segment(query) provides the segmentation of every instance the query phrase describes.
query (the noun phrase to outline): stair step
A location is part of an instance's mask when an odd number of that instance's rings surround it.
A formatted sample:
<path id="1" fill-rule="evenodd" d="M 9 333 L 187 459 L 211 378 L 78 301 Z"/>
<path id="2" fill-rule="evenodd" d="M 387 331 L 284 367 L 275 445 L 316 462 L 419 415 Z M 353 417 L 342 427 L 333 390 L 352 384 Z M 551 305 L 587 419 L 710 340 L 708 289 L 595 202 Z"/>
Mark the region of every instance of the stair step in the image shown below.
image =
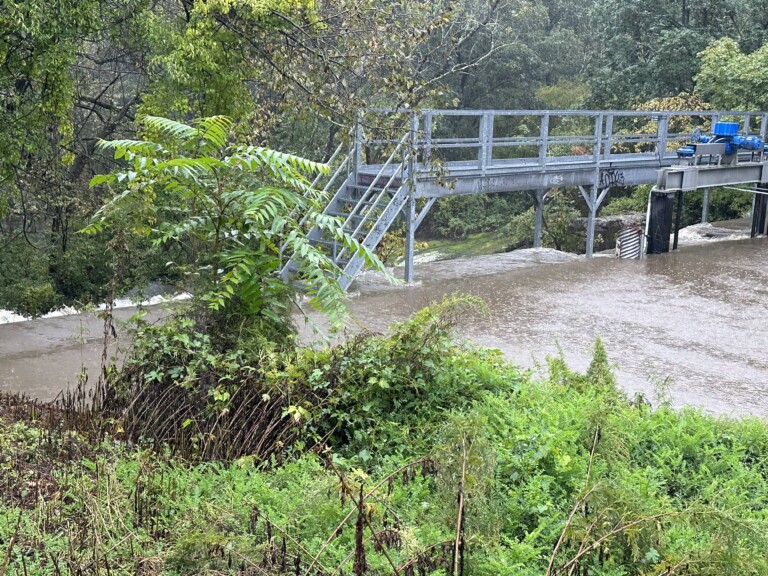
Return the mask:
<path id="1" fill-rule="evenodd" d="M 379 192 L 385 188 L 383 187 L 371 187 L 370 184 L 352 184 L 350 183 L 345 185 L 348 190 L 369 190 L 372 192 Z M 392 186 L 388 187 L 391 188 Z"/>
<path id="2" fill-rule="evenodd" d="M 362 214 L 347 213 L 330 211 L 325 214 L 346 219 L 350 218 L 357 219 L 364 219 L 368 218 L 368 214 Z"/>
<path id="3" fill-rule="evenodd" d="M 335 240 L 316 239 L 309 242 L 316 245 L 318 244 L 328 246 L 335 246 L 339 248 L 343 248 L 343 243 Z"/>
<path id="4" fill-rule="evenodd" d="M 358 173 L 358 185 L 371 186 L 369 185 L 374 181 L 376 175 L 370 174 Z M 381 175 L 376 182 L 377 187 L 382 188 L 386 186 L 390 178 L 388 175 Z M 402 184 L 402 178 L 398 177 L 393 179 L 389 186 L 392 188 L 399 188 Z"/>
<path id="5" fill-rule="evenodd" d="M 338 198 L 339 202 L 345 203 L 349 203 L 357 205 L 364 205 L 371 206 L 379 204 L 379 205 L 386 206 L 387 202 L 380 202 L 365 200 L 360 200 L 344 198 Z"/>
<path id="6" fill-rule="evenodd" d="M 347 234 L 355 237 L 357 242 L 373 249 L 392 224 L 403 203 L 403 198 L 407 196 L 407 192 L 402 186 L 404 179 L 401 172 L 397 172 L 398 177 L 393 179 L 394 170 L 402 170 L 403 166 L 393 166 L 389 173 L 378 176 L 373 170 L 359 173 L 357 179 L 348 175 L 346 181 L 337 188 L 330 204 L 326 206 L 325 214 L 330 217 L 338 218 Z M 347 273 L 338 280 L 345 290 L 364 264 L 364 259 L 358 256 L 342 242 L 322 229 L 314 228 L 311 236 L 318 238 L 310 242 L 329 258 L 333 258 L 337 266 Z M 288 269 L 292 269 L 289 262 Z"/>

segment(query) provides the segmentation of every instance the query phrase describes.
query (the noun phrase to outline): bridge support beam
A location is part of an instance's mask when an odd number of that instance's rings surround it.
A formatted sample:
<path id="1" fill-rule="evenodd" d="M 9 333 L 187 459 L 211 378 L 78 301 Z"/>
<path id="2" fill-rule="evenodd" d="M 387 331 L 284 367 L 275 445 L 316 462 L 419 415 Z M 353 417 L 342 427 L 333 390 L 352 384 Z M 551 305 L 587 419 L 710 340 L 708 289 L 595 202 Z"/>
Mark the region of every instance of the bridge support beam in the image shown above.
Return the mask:
<path id="1" fill-rule="evenodd" d="M 677 192 L 676 208 L 675 223 L 673 245 L 673 250 L 677 250 L 678 246 L 679 232 L 681 227 L 681 223 L 683 203 L 683 191 L 681 190 Z"/>
<path id="2" fill-rule="evenodd" d="M 413 277 L 415 242 L 415 231 L 418 226 L 416 214 L 416 174 L 415 169 L 418 150 L 417 137 L 418 139 L 419 118 L 417 114 L 412 113 L 411 118 L 409 136 L 409 151 L 406 160 L 406 169 L 404 173 L 404 180 L 409 188 L 408 197 L 404 208 L 406 221 L 404 280 L 407 284 L 413 281 Z"/>
<path id="3" fill-rule="evenodd" d="M 708 220 L 709 202 L 710 188 L 704 188 L 703 191 L 702 205 L 702 209 L 701 222 L 706 224 Z"/>
<path id="4" fill-rule="evenodd" d="M 579 186 L 580 191 L 588 207 L 589 211 L 587 223 L 586 254 L 588 258 L 593 256 L 594 246 L 595 228 L 597 212 L 602 202 L 605 198 L 610 188 L 603 188 L 598 195 L 598 185 L 591 185 L 587 193 L 585 187 Z"/>
<path id="5" fill-rule="evenodd" d="M 652 192 L 649 196 L 649 201 L 646 230 L 647 242 L 647 254 L 659 254 L 669 252 L 670 236 L 672 227 L 673 205 L 673 201 L 674 197 L 672 193 L 662 193 Z"/>
<path id="6" fill-rule="evenodd" d="M 404 209 L 404 214 L 406 222 L 405 254 L 404 271 L 404 280 L 407 284 L 413 281 L 414 258 L 415 244 L 415 230 L 417 226 L 416 217 L 416 201 L 412 193 L 406 202 Z"/>
<path id="7" fill-rule="evenodd" d="M 538 189 L 534 193 L 535 216 L 534 229 L 533 247 L 537 248 L 541 247 L 542 241 L 543 209 L 544 207 L 544 202 L 546 195 L 546 190 L 542 189 Z"/>
<path id="8" fill-rule="evenodd" d="M 757 235 L 764 235 L 768 234 L 768 195 L 764 194 L 755 194 L 753 200 L 752 220 L 751 233 L 751 237 L 755 237 Z M 768 188 L 768 183 L 759 183 L 759 188 L 764 189 Z"/>

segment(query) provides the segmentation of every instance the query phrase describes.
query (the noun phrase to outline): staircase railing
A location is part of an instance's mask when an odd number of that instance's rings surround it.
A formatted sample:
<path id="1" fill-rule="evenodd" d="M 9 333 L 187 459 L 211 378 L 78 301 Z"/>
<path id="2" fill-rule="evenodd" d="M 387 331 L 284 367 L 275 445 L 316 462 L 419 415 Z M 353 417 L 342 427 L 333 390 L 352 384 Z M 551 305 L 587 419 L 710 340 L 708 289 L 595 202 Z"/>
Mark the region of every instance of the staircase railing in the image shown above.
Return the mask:
<path id="1" fill-rule="evenodd" d="M 408 139 L 408 135 L 404 135 L 393 150 L 385 162 L 381 167 L 348 216 L 344 223 L 345 230 L 348 225 L 352 225 L 352 216 L 357 213 L 362 217 L 360 222 L 350 234 L 353 238 L 360 234 L 365 222 L 372 220 L 367 216 L 377 208 L 380 201 L 386 192 L 403 172 L 406 165 L 408 155 L 404 154 L 401 160 L 382 187 L 379 184 L 383 176 L 393 164 L 395 158 L 405 145 Z M 370 193 L 375 189 L 379 189 L 376 199 L 366 214 L 359 212 L 367 204 L 363 204 Z M 339 260 L 344 252 L 344 248 L 338 256 Z"/>
<path id="2" fill-rule="evenodd" d="M 350 166 L 350 161 L 351 155 L 348 149 L 347 153 L 329 177 L 320 192 L 320 195 L 325 195 L 335 184 L 337 187 L 337 192 L 344 189 Z M 340 143 L 326 163 L 332 166 L 347 147 L 344 143 Z M 290 261 L 284 263 L 285 243 L 279 248 L 280 268 L 280 273 L 282 277 L 285 273 Z M 318 185 L 327 175 L 320 173 L 312 181 L 309 186 L 310 191 L 315 190 Z M 303 227 L 306 223 L 310 213 L 305 213 L 299 221 L 299 228 Z M 336 184 L 338 177 L 344 172 L 344 180 L 340 185 Z M 293 217 L 297 216 L 296 212 L 299 208 L 295 208 L 291 215 Z M 326 209 L 328 205 L 326 202 Z"/>

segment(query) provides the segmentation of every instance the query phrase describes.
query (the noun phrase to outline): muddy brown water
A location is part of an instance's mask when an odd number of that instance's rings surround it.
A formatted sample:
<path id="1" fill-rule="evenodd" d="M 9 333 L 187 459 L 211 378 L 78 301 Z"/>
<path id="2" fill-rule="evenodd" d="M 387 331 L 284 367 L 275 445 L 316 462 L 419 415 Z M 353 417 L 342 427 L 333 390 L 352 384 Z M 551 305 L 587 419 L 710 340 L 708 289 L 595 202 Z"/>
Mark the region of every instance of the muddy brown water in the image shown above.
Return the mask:
<path id="1" fill-rule="evenodd" d="M 533 369 L 549 354 L 562 353 L 573 368 L 584 369 L 589 364 L 591 343 L 602 337 L 612 361 L 616 364 L 619 383 L 631 395 L 640 392 L 652 400 L 662 387 L 674 405 L 695 405 L 717 414 L 768 416 L 768 238 L 685 245 L 680 251 L 639 260 L 620 260 L 603 256 L 588 260 L 545 250 L 522 251 L 467 259 L 416 264 L 415 285 L 387 288 L 377 279 L 364 278 L 350 300 L 350 311 L 360 326 L 379 331 L 446 294 L 461 292 L 477 296 L 488 302 L 490 317 L 461 324 L 460 333 L 482 345 L 499 348 L 510 360 Z M 0 389 L 22 391 L 42 399 L 50 399 L 75 378 L 84 363 L 94 375 L 100 353 L 100 321 L 95 316 L 72 316 L 0 325 Z"/>

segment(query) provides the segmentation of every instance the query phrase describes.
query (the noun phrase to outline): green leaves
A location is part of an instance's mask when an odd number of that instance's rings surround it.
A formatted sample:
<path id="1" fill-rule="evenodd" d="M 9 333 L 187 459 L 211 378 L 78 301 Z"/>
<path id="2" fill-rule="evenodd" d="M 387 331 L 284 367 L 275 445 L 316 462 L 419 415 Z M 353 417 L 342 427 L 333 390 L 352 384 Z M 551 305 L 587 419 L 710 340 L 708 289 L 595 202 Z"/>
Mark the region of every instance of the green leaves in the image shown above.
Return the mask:
<path id="1" fill-rule="evenodd" d="M 706 99 L 715 107 L 728 110 L 768 110 L 768 42 L 751 54 L 742 53 L 736 41 L 730 38 L 721 38 L 713 43 L 699 54 L 701 68 L 696 78 L 696 92 Z"/>
<path id="2" fill-rule="evenodd" d="M 276 325 L 289 322 L 287 301 L 293 288 L 280 277 L 280 267 L 292 254 L 300 266 L 298 278 L 311 296 L 310 303 L 338 320 L 343 316 L 343 293 L 336 278 L 341 272 L 330 258 L 309 242 L 299 220 L 317 222 L 374 266 L 384 268 L 373 254 L 347 235 L 338 220 L 322 216 L 322 195 L 310 187 L 310 177 L 328 172 L 328 166 L 301 157 L 261 147 L 230 144 L 234 128 L 230 119 L 220 116 L 198 119 L 189 124 L 154 116 L 142 116 L 139 121 L 145 140 L 119 140 L 100 143 L 102 148 L 114 151 L 115 158 L 129 163 L 129 167 L 108 175 L 94 176 L 90 186 L 106 185 L 116 193 L 96 214 L 84 232 L 94 233 L 108 227 L 121 227 L 136 235 L 150 232 L 157 245 L 178 244 L 192 254 L 187 271 L 190 290 L 218 316 L 240 323 L 233 314 L 244 314 L 253 319 L 260 318 Z"/>
<path id="3" fill-rule="evenodd" d="M 620 0 L 597 0 L 592 11 L 593 29 L 597 42 L 603 48 L 593 57 L 589 78 L 593 96 L 592 101 L 606 108 L 620 108 L 636 102 L 693 91 L 695 75 L 700 63 L 698 54 L 713 42 L 722 46 L 722 38 L 729 37 L 738 39 L 753 50 L 768 39 L 765 26 L 754 26 L 753 22 L 762 20 L 766 9 L 758 2 L 735 3 L 728 0 L 712 0 L 705 2 L 674 2 L 659 0 L 638 0 L 631 2 Z M 736 69 L 715 79 L 722 91 L 738 90 L 739 80 Z M 728 53 L 723 53 L 724 63 L 731 61 Z M 751 98 L 754 94 L 746 92 L 741 97 Z"/>
<path id="4" fill-rule="evenodd" d="M 114 150 L 114 159 L 126 158 L 131 159 L 135 156 L 153 156 L 165 150 L 160 144 L 143 140 L 123 139 L 122 140 L 102 141 L 98 142 L 101 149 Z"/>

